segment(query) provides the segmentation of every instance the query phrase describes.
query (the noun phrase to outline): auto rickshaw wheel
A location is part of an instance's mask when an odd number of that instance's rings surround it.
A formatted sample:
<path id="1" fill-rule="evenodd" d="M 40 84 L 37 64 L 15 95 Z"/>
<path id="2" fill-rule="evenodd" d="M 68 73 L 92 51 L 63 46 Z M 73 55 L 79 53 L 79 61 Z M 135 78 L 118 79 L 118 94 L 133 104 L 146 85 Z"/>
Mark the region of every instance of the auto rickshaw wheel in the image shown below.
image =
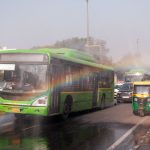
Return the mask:
<path id="1" fill-rule="evenodd" d="M 137 116 L 138 114 L 138 112 L 137 111 L 133 111 L 133 114 Z"/>

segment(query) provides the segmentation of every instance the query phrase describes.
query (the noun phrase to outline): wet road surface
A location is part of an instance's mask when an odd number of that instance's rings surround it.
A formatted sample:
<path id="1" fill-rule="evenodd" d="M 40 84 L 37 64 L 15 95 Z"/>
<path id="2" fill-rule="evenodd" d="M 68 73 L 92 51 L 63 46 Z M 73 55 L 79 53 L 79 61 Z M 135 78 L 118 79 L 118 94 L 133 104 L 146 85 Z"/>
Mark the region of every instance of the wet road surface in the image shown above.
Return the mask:
<path id="1" fill-rule="evenodd" d="M 121 138 L 131 129 L 135 127 L 137 123 L 144 119 L 145 120 L 134 129 L 121 143 L 117 145 L 114 149 L 119 150 L 124 150 L 139 149 L 141 150 L 149 148 L 150 149 L 150 116 L 142 117 L 136 116 L 132 114 L 131 103 L 128 104 L 121 104 L 104 110 L 94 111 L 89 113 L 85 112 L 74 114 L 66 121 L 62 120 L 58 117 L 46 119 L 36 117 L 32 118 L 27 118 L 23 120 L 18 120 L 11 114 L 4 115 L 0 116 L 0 150 L 50 150 L 81 150 L 105 150 L 110 149 L 113 144 Z"/>

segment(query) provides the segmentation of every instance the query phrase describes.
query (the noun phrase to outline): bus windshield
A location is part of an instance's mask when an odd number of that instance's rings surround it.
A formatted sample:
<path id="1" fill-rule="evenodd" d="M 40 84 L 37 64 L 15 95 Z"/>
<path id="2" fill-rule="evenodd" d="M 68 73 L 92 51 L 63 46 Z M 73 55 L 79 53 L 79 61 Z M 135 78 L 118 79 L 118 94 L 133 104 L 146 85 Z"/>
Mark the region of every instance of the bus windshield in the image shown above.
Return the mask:
<path id="1" fill-rule="evenodd" d="M 35 64 L 0 64 L 0 92 L 16 93 L 33 92 L 31 91 L 37 92 L 40 90 L 44 90 L 48 87 L 46 83 L 46 79 L 47 65 Z"/>
<path id="2" fill-rule="evenodd" d="M 150 85 L 136 85 L 134 88 L 134 93 L 139 94 L 150 94 Z"/>

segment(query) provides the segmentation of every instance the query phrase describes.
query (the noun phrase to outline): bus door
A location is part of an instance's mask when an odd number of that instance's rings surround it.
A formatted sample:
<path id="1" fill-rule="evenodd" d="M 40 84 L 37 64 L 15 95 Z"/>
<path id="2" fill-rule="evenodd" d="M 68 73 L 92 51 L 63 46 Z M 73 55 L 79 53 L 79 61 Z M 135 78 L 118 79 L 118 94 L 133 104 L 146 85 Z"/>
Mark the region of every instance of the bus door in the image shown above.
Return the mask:
<path id="1" fill-rule="evenodd" d="M 98 73 L 95 73 L 93 77 L 93 107 L 96 107 L 97 105 L 98 91 Z"/>
<path id="2" fill-rule="evenodd" d="M 60 98 L 60 93 L 61 81 L 62 67 L 58 66 L 60 65 L 54 65 L 53 63 L 52 67 L 52 71 L 51 76 L 52 74 L 51 80 L 52 90 L 53 88 L 52 96 L 51 111 L 51 113 L 57 113 L 59 112 Z"/>

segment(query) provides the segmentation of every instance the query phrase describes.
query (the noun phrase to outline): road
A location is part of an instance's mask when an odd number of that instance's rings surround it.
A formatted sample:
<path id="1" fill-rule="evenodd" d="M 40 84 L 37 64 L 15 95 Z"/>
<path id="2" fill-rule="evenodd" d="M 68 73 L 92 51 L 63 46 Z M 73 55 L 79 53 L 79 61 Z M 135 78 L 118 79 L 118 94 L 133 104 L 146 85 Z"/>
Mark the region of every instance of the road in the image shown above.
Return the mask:
<path id="1" fill-rule="evenodd" d="M 130 102 L 125 104 L 122 104 L 102 110 L 72 114 L 68 120 L 64 121 L 58 117 L 46 119 L 36 117 L 32 118 L 30 117 L 23 120 L 16 120 L 13 114 L 0 115 L 0 150 L 50 150 L 99 150 L 132 150 L 136 149 L 141 150 L 146 150 L 150 149 L 150 116 L 141 117 L 133 115 L 131 106 Z"/>

